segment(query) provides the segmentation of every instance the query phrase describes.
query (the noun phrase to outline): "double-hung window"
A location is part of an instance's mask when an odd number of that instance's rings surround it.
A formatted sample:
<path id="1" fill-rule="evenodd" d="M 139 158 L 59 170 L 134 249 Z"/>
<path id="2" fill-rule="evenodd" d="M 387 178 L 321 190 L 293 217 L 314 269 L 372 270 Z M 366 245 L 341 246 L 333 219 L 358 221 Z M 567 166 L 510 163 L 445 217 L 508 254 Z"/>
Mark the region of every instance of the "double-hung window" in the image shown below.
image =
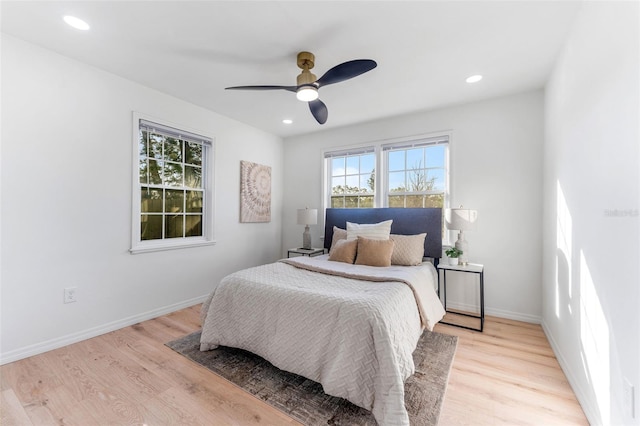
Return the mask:
<path id="1" fill-rule="evenodd" d="M 133 188 L 132 252 L 151 251 L 212 243 L 213 227 L 213 140 L 208 137 L 186 130 L 142 118 L 138 114 L 134 114 L 134 138 L 136 150 L 135 156 L 137 160 Z"/>
<path id="2" fill-rule="evenodd" d="M 399 139 L 393 142 L 385 141 L 351 149 L 333 150 L 324 152 L 326 189 L 325 194 L 325 206 L 343 208 L 386 207 L 413 208 L 446 207 L 449 194 L 449 134 L 439 134 Z"/>
<path id="3" fill-rule="evenodd" d="M 328 207 L 357 208 L 374 207 L 376 176 L 376 156 L 374 147 L 367 147 L 348 150 L 325 152 L 326 168 L 329 182 Z"/>
<path id="4" fill-rule="evenodd" d="M 428 138 L 382 145 L 386 168 L 386 199 L 384 205 L 390 207 L 420 208 L 435 207 L 444 208 L 447 189 L 447 156 L 448 136 Z"/>

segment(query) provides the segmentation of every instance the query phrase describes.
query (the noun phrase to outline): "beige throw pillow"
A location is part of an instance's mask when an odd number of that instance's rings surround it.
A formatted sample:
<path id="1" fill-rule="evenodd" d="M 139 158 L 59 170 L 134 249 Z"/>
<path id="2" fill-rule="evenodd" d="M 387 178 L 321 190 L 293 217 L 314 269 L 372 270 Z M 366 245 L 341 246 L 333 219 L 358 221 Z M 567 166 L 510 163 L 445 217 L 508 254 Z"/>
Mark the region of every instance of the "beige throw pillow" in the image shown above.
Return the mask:
<path id="1" fill-rule="evenodd" d="M 401 235 L 391 234 L 390 239 L 394 241 L 395 244 L 391 259 L 391 264 L 395 265 L 412 266 L 421 264 L 424 256 L 424 243 L 427 233 L 421 233 L 423 234 L 409 235 Z"/>
<path id="2" fill-rule="evenodd" d="M 347 238 L 347 231 L 344 229 L 339 228 L 335 226 L 333 228 L 333 232 L 331 246 L 329 252 L 331 254 L 337 242 L 341 240 L 346 240 Z"/>
<path id="3" fill-rule="evenodd" d="M 387 240 L 376 240 L 360 237 L 357 238 L 357 254 L 355 264 L 382 267 L 387 267 L 391 265 L 391 258 L 394 247 L 394 241 L 389 239 Z"/>
<path id="4" fill-rule="evenodd" d="M 347 240 L 355 240 L 360 236 L 365 238 L 377 240 L 388 240 L 389 238 L 392 220 L 389 220 L 374 224 L 359 224 L 347 222 Z"/>
<path id="5" fill-rule="evenodd" d="M 357 249 L 358 245 L 358 241 L 356 240 L 349 241 L 345 239 L 342 239 L 337 241 L 330 252 L 328 260 L 353 264 L 356 257 Z"/>

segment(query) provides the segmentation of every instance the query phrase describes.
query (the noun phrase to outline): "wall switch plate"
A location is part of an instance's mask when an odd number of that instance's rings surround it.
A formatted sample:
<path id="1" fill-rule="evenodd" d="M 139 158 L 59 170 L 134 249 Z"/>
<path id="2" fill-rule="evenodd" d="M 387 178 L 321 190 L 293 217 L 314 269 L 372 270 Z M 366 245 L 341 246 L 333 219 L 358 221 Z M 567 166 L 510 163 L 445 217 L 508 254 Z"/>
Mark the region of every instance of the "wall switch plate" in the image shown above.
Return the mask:
<path id="1" fill-rule="evenodd" d="M 69 287 L 64 289 L 64 297 L 63 302 L 66 303 L 64 304 L 77 302 L 77 287 Z"/>
<path id="2" fill-rule="evenodd" d="M 623 393 L 625 411 L 632 419 L 635 418 L 635 391 L 634 386 L 630 383 L 628 379 L 624 378 L 623 381 L 624 381 L 623 388 L 624 386 Z"/>

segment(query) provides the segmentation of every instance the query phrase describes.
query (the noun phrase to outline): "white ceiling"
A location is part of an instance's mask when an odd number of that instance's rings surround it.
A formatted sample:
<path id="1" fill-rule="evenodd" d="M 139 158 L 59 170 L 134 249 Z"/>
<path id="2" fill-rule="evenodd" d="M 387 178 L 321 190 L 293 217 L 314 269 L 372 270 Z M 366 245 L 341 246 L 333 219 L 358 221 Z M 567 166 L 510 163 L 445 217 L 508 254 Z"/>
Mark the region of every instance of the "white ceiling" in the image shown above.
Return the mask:
<path id="1" fill-rule="evenodd" d="M 509 94 L 543 87 L 581 3 L 569 0 L 545 1 L 300 1 L 76 1 L 1 1 L 1 31 L 272 133 L 285 137 L 397 115 Z M 326 125 L 320 125 L 313 119 L 306 104 L 296 100 L 294 93 L 283 91 L 225 91 L 224 87 L 240 85 L 293 85 L 300 71 L 296 64 L 296 54 L 304 49 L 316 55 L 314 72 L 318 77 L 335 65 L 353 59 L 375 59 L 378 68 L 351 80 L 321 88 L 320 97 L 330 110 Z M 91 25 L 91 31 L 82 32 L 65 25 L 61 16 L 71 14 L 83 19 Z M 481 73 L 485 79 L 473 85 L 465 83 L 465 77 Z M 295 120 L 291 125 L 282 124 L 283 117 Z"/>

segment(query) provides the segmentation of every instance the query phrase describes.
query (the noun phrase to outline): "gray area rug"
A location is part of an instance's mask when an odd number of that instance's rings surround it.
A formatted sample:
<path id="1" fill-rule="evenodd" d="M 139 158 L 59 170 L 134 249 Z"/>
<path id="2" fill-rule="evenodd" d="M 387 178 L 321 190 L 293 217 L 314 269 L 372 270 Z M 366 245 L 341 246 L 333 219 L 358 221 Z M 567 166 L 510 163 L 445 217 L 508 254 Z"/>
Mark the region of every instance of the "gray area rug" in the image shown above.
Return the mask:
<path id="1" fill-rule="evenodd" d="M 232 382 L 243 389 L 306 425 L 377 425 L 371 412 L 355 405 L 344 399 L 327 395 L 320 384 L 297 375 L 280 370 L 262 358 L 247 351 L 222 346 L 212 351 L 203 352 L 199 350 L 200 331 L 165 344 L 170 348 Z M 434 332 L 425 331 L 420 339 L 413 357 L 417 372 L 405 382 L 405 402 L 412 425 L 437 425 L 457 344 L 457 337 Z"/>

